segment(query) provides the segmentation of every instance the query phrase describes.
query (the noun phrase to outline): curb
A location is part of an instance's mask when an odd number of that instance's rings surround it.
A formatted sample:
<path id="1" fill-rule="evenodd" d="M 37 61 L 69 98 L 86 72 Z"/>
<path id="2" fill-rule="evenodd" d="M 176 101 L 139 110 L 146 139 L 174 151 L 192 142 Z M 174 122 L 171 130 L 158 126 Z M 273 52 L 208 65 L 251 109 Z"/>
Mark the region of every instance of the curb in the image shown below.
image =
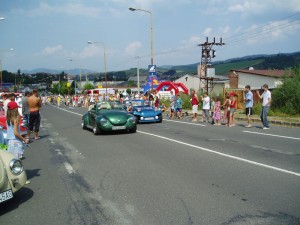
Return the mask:
<path id="1" fill-rule="evenodd" d="M 300 127 L 300 120 L 299 118 L 299 122 L 289 122 L 285 121 L 277 120 L 272 119 L 272 117 L 268 117 L 269 123 L 271 124 L 283 126 L 294 127 Z M 242 117 L 240 117 L 240 114 L 237 114 L 235 118 L 236 120 L 241 121 L 247 121 L 247 120 L 246 116 Z M 260 118 L 254 117 L 251 118 L 252 122 L 261 123 L 261 122 Z M 181 113 L 188 114 L 188 116 L 192 116 L 192 112 L 188 111 L 184 111 Z M 201 118 L 202 116 L 202 111 L 198 111 L 198 116 L 199 114 Z"/>

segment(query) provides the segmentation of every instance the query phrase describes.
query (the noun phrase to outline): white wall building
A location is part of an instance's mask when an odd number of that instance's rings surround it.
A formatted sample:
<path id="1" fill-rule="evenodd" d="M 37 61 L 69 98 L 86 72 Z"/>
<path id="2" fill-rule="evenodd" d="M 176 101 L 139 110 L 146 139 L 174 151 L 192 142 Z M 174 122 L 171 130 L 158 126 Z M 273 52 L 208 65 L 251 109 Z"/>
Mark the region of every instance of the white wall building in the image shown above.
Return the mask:
<path id="1" fill-rule="evenodd" d="M 282 84 L 282 77 L 288 72 L 284 70 L 231 70 L 230 73 L 230 88 L 232 88 L 243 89 L 246 85 L 250 85 L 251 89 L 260 89 L 263 84 L 268 84 L 269 88 L 271 89 L 275 88 L 279 85 Z"/>

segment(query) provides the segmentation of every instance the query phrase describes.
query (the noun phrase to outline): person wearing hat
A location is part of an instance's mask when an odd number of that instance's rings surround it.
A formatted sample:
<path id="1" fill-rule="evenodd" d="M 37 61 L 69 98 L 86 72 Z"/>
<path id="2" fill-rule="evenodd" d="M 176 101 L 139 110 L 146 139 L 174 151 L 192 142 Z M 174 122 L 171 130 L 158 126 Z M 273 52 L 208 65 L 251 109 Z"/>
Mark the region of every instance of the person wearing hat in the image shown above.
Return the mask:
<path id="1" fill-rule="evenodd" d="M 21 117 L 18 111 L 19 106 L 18 105 L 15 101 L 12 101 L 7 104 L 7 116 L 6 114 L 7 120 L 7 133 L 8 147 L 7 151 L 13 154 L 20 159 L 24 158 L 23 157 L 24 151 L 24 146 L 23 142 L 24 143 L 28 144 L 29 140 L 23 137 L 20 133 L 20 125 L 19 125 Z"/>

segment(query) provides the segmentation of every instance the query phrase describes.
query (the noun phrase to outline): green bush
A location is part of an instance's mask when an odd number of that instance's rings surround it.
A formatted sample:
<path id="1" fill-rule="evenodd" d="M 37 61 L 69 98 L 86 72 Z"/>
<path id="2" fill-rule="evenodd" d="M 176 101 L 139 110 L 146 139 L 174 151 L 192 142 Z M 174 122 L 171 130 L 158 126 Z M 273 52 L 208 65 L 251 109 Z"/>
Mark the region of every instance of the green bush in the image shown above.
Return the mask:
<path id="1" fill-rule="evenodd" d="M 283 84 L 278 87 L 272 91 L 272 105 L 271 103 L 272 110 L 279 111 L 284 113 L 293 115 L 300 114 L 300 66 L 297 67 L 289 71 L 291 76 L 285 76 L 283 79 Z"/>

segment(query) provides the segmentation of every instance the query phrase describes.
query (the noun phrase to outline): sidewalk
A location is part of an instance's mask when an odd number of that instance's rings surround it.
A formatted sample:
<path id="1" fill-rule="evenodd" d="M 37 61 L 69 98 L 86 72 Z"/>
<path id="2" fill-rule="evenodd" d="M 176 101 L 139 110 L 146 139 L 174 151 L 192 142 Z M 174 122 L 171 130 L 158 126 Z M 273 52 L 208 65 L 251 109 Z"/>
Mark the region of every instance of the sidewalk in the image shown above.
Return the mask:
<path id="1" fill-rule="evenodd" d="M 294 118 L 280 117 L 276 117 L 268 116 L 269 123 L 272 124 L 286 126 L 296 127 L 300 127 L 300 118 L 292 117 Z M 236 120 L 241 121 L 247 121 L 247 118 L 245 114 L 239 113 L 235 113 L 235 116 Z M 253 115 L 251 116 L 253 124 L 254 123 L 261 123 L 260 116 L 258 115 Z M 188 113 L 189 116 L 192 116 L 192 111 L 190 110 L 184 110 L 181 112 L 186 113 Z M 201 118 L 202 118 L 202 111 L 198 110 L 198 117 Z"/>

